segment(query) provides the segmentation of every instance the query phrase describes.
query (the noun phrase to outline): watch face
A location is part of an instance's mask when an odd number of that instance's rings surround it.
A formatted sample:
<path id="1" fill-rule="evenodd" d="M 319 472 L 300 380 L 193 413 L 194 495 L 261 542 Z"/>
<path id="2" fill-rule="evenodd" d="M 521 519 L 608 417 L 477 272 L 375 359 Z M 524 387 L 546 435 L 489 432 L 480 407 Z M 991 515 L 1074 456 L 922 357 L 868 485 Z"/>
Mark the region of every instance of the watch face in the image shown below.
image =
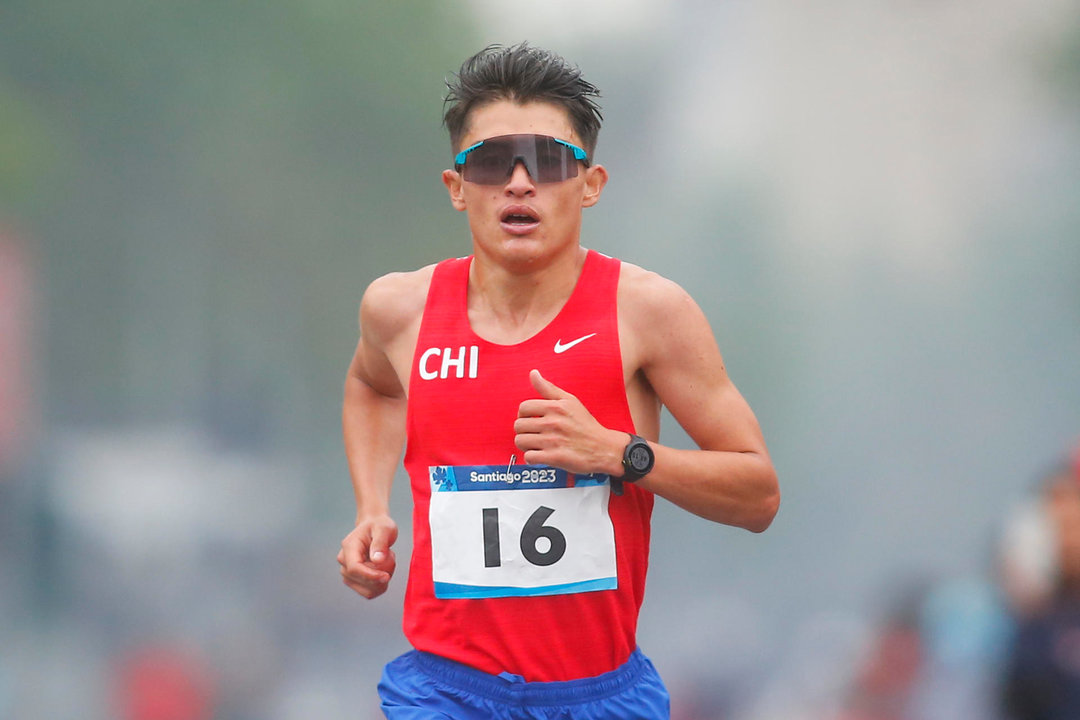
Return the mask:
<path id="1" fill-rule="evenodd" d="M 638 446 L 631 449 L 629 456 L 631 466 L 635 472 L 643 472 L 649 469 L 651 458 L 651 453 L 647 447 Z"/>

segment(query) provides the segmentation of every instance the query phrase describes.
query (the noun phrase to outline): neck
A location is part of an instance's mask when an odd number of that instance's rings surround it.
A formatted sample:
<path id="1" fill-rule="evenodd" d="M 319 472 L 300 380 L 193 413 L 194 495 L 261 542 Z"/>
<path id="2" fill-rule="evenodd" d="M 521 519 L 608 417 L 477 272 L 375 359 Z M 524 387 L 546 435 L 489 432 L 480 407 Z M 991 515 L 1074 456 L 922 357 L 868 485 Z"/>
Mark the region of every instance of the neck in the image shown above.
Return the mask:
<path id="1" fill-rule="evenodd" d="M 551 322 L 568 300 L 575 287 L 588 251 L 576 245 L 571 252 L 563 253 L 542 267 L 515 268 L 488 262 L 477 252 L 470 269 L 468 296 L 468 310 L 470 323 L 477 334 L 493 342 L 513 344 L 529 338 Z"/>

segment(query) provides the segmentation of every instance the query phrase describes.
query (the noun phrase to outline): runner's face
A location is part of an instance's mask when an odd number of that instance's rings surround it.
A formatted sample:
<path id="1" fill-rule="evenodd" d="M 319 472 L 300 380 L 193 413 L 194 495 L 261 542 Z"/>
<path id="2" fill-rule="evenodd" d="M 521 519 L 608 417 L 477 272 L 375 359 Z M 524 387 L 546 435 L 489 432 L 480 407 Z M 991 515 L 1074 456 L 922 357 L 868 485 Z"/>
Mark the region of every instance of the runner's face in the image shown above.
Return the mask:
<path id="1" fill-rule="evenodd" d="M 536 183 L 523 164 L 518 163 L 505 183 L 497 185 L 483 185 L 466 181 L 456 170 L 444 171 L 443 178 L 455 208 L 467 212 L 476 255 L 528 265 L 559 252 L 577 250 L 580 234 L 582 208 L 595 204 L 606 180 L 606 172 L 601 166 L 579 164 L 577 176 L 558 182 Z M 508 135 L 529 133 L 554 137 L 581 146 L 582 142 L 574 131 L 567 112 L 559 106 L 541 102 L 521 104 L 503 100 L 487 104 L 471 111 L 459 151 L 485 139 Z"/>

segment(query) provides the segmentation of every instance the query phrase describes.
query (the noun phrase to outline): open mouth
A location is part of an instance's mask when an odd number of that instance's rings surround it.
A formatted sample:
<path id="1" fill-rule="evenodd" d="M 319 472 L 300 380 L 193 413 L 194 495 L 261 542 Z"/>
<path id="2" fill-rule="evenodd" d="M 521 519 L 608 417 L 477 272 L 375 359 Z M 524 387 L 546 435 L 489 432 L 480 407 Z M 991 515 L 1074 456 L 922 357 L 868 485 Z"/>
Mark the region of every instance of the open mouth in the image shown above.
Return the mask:
<path id="1" fill-rule="evenodd" d="M 500 216 L 501 222 L 510 226 L 519 227 L 533 226 L 539 222 L 539 217 L 532 209 L 526 206 L 512 206 L 504 209 Z"/>
<path id="2" fill-rule="evenodd" d="M 532 224 L 536 219 L 528 215 L 518 214 L 512 214 L 505 217 L 504 221 L 510 224 L 517 225 Z"/>

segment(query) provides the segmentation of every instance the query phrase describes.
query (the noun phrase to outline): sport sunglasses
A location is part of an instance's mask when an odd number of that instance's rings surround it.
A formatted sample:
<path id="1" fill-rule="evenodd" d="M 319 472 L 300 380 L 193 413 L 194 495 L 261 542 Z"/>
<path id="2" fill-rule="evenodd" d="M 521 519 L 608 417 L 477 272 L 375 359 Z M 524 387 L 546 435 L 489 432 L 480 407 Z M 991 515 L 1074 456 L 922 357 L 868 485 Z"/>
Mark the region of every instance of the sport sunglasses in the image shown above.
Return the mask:
<path id="1" fill-rule="evenodd" d="M 589 164 L 585 150 L 564 140 L 544 135 L 526 134 L 512 134 L 485 139 L 459 152 L 454 158 L 455 166 L 466 181 L 482 185 L 501 185 L 509 180 L 518 162 L 522 162 L 535 183 L 549 183 L 560 182 L 577 176 L 579 160 L 588 168 Z"/>

